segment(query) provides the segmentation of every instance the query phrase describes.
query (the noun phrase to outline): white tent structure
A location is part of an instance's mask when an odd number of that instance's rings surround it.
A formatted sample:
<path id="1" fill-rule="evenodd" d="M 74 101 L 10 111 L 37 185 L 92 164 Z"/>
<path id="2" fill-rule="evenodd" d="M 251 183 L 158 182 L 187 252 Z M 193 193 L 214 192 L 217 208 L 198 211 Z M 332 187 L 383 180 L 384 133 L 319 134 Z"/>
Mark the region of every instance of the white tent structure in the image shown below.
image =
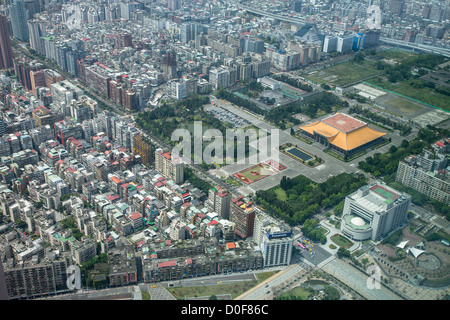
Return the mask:
<path id="1" fill-rule="evenodd" d="M 397 247 L 403 249 L 405 249 L 406 244 L 410 241 L 409 240 L 405 240 L 407 241 L 404 241 L 398 244 Z"/>
<path id="2" fill-rule="evenodd" d="M 411 247 L 407 249 L 408 254 L 409 252 L 416 258 L 417 258 L 423 253 L 425 253 L 425 250 L 421 250 L 414 247 Z"/>

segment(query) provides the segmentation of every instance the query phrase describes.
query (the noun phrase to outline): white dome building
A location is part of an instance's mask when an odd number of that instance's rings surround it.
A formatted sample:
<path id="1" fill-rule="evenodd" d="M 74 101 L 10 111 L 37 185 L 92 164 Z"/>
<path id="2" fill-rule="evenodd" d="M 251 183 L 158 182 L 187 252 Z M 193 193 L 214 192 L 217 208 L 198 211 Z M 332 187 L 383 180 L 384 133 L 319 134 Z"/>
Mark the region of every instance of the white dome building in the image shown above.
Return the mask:
<path id="1" fill-rule="evenodd" d="M 398 192 L 381 182 L 375 182 L 371 184 L 363 187 L 346 197 L 342 217 L 341 226 L 341 230 L 344 236 L 356 241 L 363 241 L 369 239 L 376 241 L 380 240 L 386 236 L 392 231 L 397 229 L 405 225 L 407 221 L 407 216 L 411 200 L 411 196 L 407 194 Z"/>

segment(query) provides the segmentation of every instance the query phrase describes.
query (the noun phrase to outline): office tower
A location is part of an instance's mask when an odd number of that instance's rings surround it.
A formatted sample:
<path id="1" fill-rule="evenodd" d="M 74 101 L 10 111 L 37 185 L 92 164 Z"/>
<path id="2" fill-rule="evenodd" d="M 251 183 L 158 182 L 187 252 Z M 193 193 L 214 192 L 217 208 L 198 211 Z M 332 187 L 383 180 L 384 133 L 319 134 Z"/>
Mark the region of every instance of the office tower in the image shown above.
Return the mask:
<path id="1" fill-rule="evenodd" d="M 259 212 L 255 217 L 253 239 L 254 243 L 260 247 L 262 255 L 263 255 L 264 267 L 271 267 L 290 264 L 292 253 L 293 240 L 291 229 L 288 225 L 271 217 L 265 213 Z"/>
<path id="2" fill-rule="evenodd" d="M 404 226 L 407 221 L 408 212 L 411 201 L 411 196 L 405 193 L 399 192 L 381 182 L 377 181 L 369 185 L 364 186 L 359 189 L 345 198 L 342 220 L 341 229 L 344 235 L 354 240 L 361 241 L 369 239 L 376 241 L 381 240 L 391 232 Z"/>
<path id="3" fill-rule="evenodd" d="M 363 47 L 367 49 L 368 48 L 375 46 L 379 44 L 380 32 L 379 28 L 378 30 L 369 30 L 365 33 L 363 43 Z"/>
<path id="4" fill-rule="evenodd" d="M 12 50 L 9 36 L 8 25 L 6 16 L 2 15 L 0 15 L 0 69 L 4 69 L 11 68 L 13 67 Z"/>
<path id="5" fill-rule="evenodd" d="M 337 48 L 337 44 L 338 38 L 334 36 L 327 36 L 324 38 L 323 51 L 323 52 L 328 53 L 335 52 Z"/>
<path id="6" fill-rule="evenodd" d="M 352 50 L 353 40 L 353 35 L 348 35 L 344 36 L 339 36 L 337 42 L 337 51 L 340 52 L 344 53 L 348 52 Z"/>
<path id="7" fill-rule="evenodd" d="M 355 34 L 353 38 L 352 49 L 352 50 L 356 52 L 363 48 L 364 40 L 364 35 L 361 33 L 357 33 L 359 34 Z"/>
<path id="8" fill-rule="evenodd" d="M 25 6 L 23 0 L 16 0 L 10 7 L 10 13 L 13 35 L 13 36 L 19 40 L 27 43 L 29 39 L 29 35 L 27 23 L 27 14 Z"/>

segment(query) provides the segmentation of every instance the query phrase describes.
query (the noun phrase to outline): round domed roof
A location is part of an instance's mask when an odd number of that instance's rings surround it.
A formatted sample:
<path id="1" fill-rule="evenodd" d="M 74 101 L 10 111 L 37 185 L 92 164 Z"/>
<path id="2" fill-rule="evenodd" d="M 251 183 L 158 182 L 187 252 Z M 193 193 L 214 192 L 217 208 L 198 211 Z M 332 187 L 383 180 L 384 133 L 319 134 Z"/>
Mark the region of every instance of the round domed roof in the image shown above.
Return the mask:
<path id="1" fill-rule="evenodd" d="M 351 219 L 351 223 L 355 225 L 356 226 L 362 226 L 366 223 L 365 222 L 362 218 L 358 217 L 355 217 Z"/>

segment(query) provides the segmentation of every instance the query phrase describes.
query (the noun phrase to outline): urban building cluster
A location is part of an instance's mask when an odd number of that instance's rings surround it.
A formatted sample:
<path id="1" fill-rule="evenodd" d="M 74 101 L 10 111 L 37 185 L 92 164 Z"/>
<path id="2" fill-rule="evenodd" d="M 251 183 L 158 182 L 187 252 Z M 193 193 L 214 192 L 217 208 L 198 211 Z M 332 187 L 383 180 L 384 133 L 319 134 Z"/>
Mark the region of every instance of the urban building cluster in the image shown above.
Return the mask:
<path id="1" fill-rule="evenodd" d="M 99 110 L 96 102 L 67 79 L 51 83 L 49 90 L 49 104 L 45 105 L 32 93 L 12 79 L 3 79 L 15 88 L 4 99 L 5 110 L 2 123 L 1 166 L 1 209 L 3 218 L 1 247 L 6 283 L 10 298 L 29 298 L 66 290 L 67 269 L 71 264 L 82 265 L 102 253 L 107 253 L 110 267 L 108 275 L 111 287 L 135 283 L 140 279 L 144 281 L 157 281 L 179 279 L 187 277 L 232 272 L 289 264 L 293 240 L 289 229 L 267 215 L 241 196 L 237 197 L 219 187 L 212 189 L 206 194 L 184 179 L 184 165 L 172 160 L 170 151 L 153 148 L 129 116 L 119 116 L 112 112 Z M 23 234 L 16 231 L 16 227 L 22 228 Z"/>
<path id="2" fill-rule="evenodd" d="M 432 145 L 432 149 L 424 150 L 422 154 L 418 155 L 411 155 L 400 161 L 397 171 L 396 180 L 413 189 L 431 198 L 439 201 L 448 205 L 450 204 L 450 189 L 448 161 L 449 143 L 449 139 L 445 139 L 439 141 Z"/>

